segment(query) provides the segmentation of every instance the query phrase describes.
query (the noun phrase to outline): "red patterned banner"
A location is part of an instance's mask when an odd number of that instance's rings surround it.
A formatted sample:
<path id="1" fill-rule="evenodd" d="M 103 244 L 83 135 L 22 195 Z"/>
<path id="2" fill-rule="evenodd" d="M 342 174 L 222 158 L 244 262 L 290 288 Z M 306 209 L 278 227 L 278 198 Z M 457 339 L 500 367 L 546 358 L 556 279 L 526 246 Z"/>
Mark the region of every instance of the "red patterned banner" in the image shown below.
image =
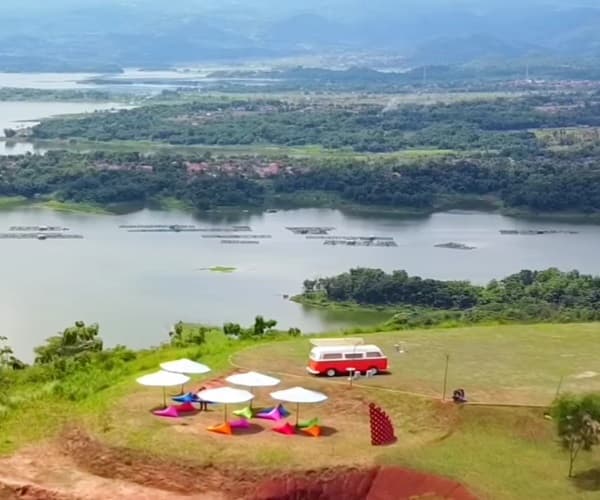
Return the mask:
<path id="1" fill-rule="evenodd" d="M 372 402 L 369 407 L 371 434 L 371 442 L 373 446 L 389 445 L 395 442 L 397 438 L 394 433 L 393 425 L 389 416 L 379 407 Z"/>

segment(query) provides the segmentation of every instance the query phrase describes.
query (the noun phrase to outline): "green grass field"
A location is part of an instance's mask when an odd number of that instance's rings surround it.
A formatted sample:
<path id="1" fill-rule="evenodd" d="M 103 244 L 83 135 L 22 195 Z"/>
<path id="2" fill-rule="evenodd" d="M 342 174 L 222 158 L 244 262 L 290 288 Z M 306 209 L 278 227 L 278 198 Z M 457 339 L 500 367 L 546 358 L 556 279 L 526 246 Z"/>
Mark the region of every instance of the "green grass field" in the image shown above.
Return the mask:
<path id="1" fill-rule="evenodd" d="M 564 390 L 600 390 L 600 379 L 591 373 L 597 368 L 596 347 L 600 324 L 509 326 L 407 331 L 364 335 L 365 341 L 379 344 L 392 359 L 392 374 L 359 380 L 351 389 L 346 378 L 332 379 L 308 376 L 304 368 L 310 344 L 306 338 L 289 340 L 285 337 L 261 341 L 229 341 L 220 332 L 210 332 L 204 346 L 179 349 L 168 347 L 140 352 L 135 360 L 106 373 L 106 387 L 81 400 L 73 401 L 57 396 L 53 388 L 57 383 L 39 384 L 34 373 L 26 373 L 8 395 L 9 407 L 0 408 L 0 454 L 11 453 L 30 443 L 56 436 L 64 427 L 80 426 L 109 446 L 122 446 L 175 461 L 201 465 L 270 469 L 314 469 L 336 465 L 365 466 L 376 464 L 393 464 L 445 475 L 463 482 L 483 499 L 524 500 L 542 498 L 550 500 L 599 498 L 600 490 L 598 462 L 600 452 L 583 453 L 576 466 L 577 478 L 567 480 L 567 456 L 556 441 L 554 423 L 544 417 L 544 409 L 469 405 L 462 407 L 440 402 L 445 356 L 450 353 L 448 388 L 464 387 L 471 398 L 544 404 L 551 401 L 562 375 Z M 137 386 L 134 378 L 157 369 L 160 362 L 186 356 L 207 363 L 214 371 L 190 385 L 224 375 L 236 365 L 278 375 L 282 381 L 281 388 L 300 385 L 326 393 L 330 399 L 322 404 L 302 407 L 302 419 L 318 416 L 329 432 L 319 439 L 296 437 L 287 439 L 270 431 L 269 423 L 260 422 L 263 430 L 244 436 L 225 437 L 206 432 L 206 426 L 222 421 L 222 408 L 172 421 L 159 420 L 149 412 L 162 401 L 161 389 Z M 391 447 L 378 448 L 370 447 L 367 406 L 371 401 L 381 405 L 394 421 L 398 442 Z M 72 389 L 88 384 L 88 379 L 75 374 L 58 383 Z M 269 404 L 269 389 L 256 391 L 258 405 Z M 395 391 L 423 392 L 432 398 L 426 398 Z M 396 353 L 394 344 L 402 344 L 405 353 Z"/>
<path id="2" fill-rule="evenodd" d="M 48 208 L 56 211 L 63 212 L 85 214 L 108 215 L 113 213 L 100 206 L 83 203 L 78 203 L 64 202 L 56 200 L 49 200 L 43 203 L 33 204 L 34 207 Z"/>
<path id="3" fill-rule="evenodd" d="M 26 198 L 17 196 L 13 197 L 0 197 L 0 209 L 8 209 L 12 208 L 19 207 L 27 203 Z"/>
<path id="4" fill-rule="evenodd" d="M 378 344 L 390 358 L 391 373 L 368 379 L 364 378 L 358 384 L 423 394 L 432 397 L 442 397 L 446 355 L 449 355 L 448 390 L 463 387 L 472 402 L 547 405 L 552 402 L 560 385 L 560 390 L 581 392 L 600 390 L 600 360 L 597 355 L 597 349 L 600 324 L 577 325 L 524 325 L 404 331 L 364 335 L 365 342 Z M 308 339 L 304 338 L 241 353 L 235 357 L 235 362 L 242 366 L 255 369 L 261 364 L 263 359 L 270 359 L 269 368 L 276 371 L 305 376 L 305 367 L 310 346 Z M 401 345 L 405 353 L 396 353 L 395 344 Z"/>
<path id="5" fill-rule="evenodd" d="M 67 141 L 53 140 L 44 140 L 36 141 L 36 146 L 43 149 L 66 149 L 73 152 L 86 153 L 96 151 L 119 152 L 139 152 L 145 154 L 151 154 L 165 152 L 186 155 L 201 155 L 207 152 L 221 156 L 258 155 L 269 158 L 279 158 L 287 156 L 293 158 L 346 158 L 350 159 L 387 158 L 393 158 L 399 160 L 413 160 L 421 158 L 465 155 L 469 153 L 448 149 L 409 149 L 384 153 L 366 153 L 356 152 L 351 149 L 327 149 L 317 145 L 298 146 L 294 147 L 262 144 L 248 145 L 215 146 L 209 145 L 194 145 L 184 146 L 148 141 L 93 141 L 81 139 L 71 139 Z"/>

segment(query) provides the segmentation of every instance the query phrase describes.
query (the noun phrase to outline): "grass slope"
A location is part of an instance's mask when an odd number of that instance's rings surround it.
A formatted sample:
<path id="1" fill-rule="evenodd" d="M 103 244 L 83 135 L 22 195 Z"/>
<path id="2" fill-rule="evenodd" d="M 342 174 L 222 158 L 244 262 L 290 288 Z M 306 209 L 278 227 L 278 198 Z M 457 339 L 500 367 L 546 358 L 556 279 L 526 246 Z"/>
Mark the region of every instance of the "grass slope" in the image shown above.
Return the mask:
<path id="1" fill-rule="evenodd" d="M 23 197 L 16 196 L 14 197 L 0 197 L 0 209 L 8 209 L 12 208 L 19 207 L 27 203 L 27 199 Z"/>
<path id="2" fill-rule="evenodd" d="M 391 374 L 359 381 L 367 386 L 414 392 L 433 397 L 441 397 L 445 366 L 445 357 L 449 354 L 448 390 L 463 386 L 471 401 L 482 402 L 548 405 L 553 401 L 559 384 L 562 390 L 580 392 L 600 390 L 600 367 L 597 362 L 596 348 L 600 331 L 600 324 L 589 324 L 492 326 L 444 329 L 417 330 L 371 334 L 365 336 L 365 341 L 379 345 L 390 358 Z M 235 359 L 241 366 L 257 366 L 262 358 L 270 359 L 269 369 L 303 376 L 310 345 L 306 338 L 290 342 L 274 344 L 263 350 L 253 350 L 241 353 Z M 401 344 L 405 353 L 396 353 L 395 344 Z"/>
<path id="3" fill-rule="evenodd" d="M 220 332 L 210 332 L 204 346 L 184 348 L 163 347 L 138 353 L 135 360 L 92 375 L 97 389 L 81 399 L 63 396 L 87 391 L 91 375 L 77 373 L 59 382 L 39 383 L 35 369 L 24 371 L 8 396 L 9 405 L 0 409 L 0 453 L 7 454 L 30 442 L 54 436 L 64 426 L 80 425 L 106 444 L 127 447 L 182 462 L 203 465 L 238 465 L 246 468 L 301 469 L 347 465 L 396 464 L 453 477 L 466 484 L 482 497 L 503 500 L 545 498 L 550 500 L 598 498 L 597 482 L 580 479 L 597 476 L 598 451 L 582 455 L 576 470 L 583 474 L 577 481 L 566 480 L 567 457 L 555 440 L 554 423 L 543 418 L 542 409 L 460 406 L 393 391 L 402 389 L 430 391 L 432 396 L 440 395 L 444 355 L 451 352 L 449 387 L 463 386 L 471 397 L 530 398 L 545 402 L 552 397 L 559 376 L 578 374 L 595 369 L 594 353 L 600 324 L 574 325 L 504 326 L 373 334 L 365 339 L 381 345 L 392 356 L 392 374 L 357 382 L 351 390 L 346 380 L 309 377 L 304 370 L 309 343 L 306 339 L 237 342 L 229 340 Z M 259 421 L 257 431 L 245 436 L 226 437 L 206 432 L 206 426 L 222 421 L 222 408 L 173 421 L 159 420 L 149 412 L 162 401 L 161 390 L 137 386 L 134 378 L 157 369 L 160 362 L 183 357 L 199 359 L 214 370 L 187 387 L 195 387 L 201 379 L 219 377 L 231 370 L 230 355 L 233 362 L 243 368 L 275 373 L 283 371 L 281 388 L 300 385 L 327 393 L 330 399 L 322 405 L 306 405 L 301 408 L 301 420 L 319 416 L 326 432 L 319 440 L 297 436 L 288 439 L 269 431 L 271 423 Z M 370 446 L 367 405 L 372 401 L 382 406 L 394 420 L 399 442 L 392 447 L 374 448 Z M 566 377 L 564 387 L 579 390 L 599 389 L 597 377 L 578 379 Z M 269 389 L 257 390 L 257 406 L 270 403 Z M 406 352 L 398 355 L 392 346 L 401 341 Z"/>

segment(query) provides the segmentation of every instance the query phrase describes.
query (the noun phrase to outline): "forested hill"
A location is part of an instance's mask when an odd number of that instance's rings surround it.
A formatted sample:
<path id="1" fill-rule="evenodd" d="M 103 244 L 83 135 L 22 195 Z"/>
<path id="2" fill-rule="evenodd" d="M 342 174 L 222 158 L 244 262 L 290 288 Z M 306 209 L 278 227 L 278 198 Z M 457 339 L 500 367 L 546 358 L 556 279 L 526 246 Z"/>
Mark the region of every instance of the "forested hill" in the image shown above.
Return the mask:
<path id="1" fill-rule="evenodd" d="M 600 171 L 593 157 L 584 156 L 563 158 L 559 156 L 515 161 L 509 158 L 447 159 L 400 162 L 385 159 L 369 161 L 358 159 L 300 159 L 282 158 L 275 162 L 244 156 L 236 158 L 197 158 L 190 161 L 176 154 L 163 154 L 152 157 L 130 154 L 50 152 L 44 156 L 0 157 L 0 196 L 20 196 L 34 200 L 40 197 L 51 197 L 64 201 L 105 205 L 124 202 L 145 203 L 162 198 L 174 198 L 197 210 L 221 207 L 249 207 L 268 208 L 281 203 L 286 206 L 366 206 L 393 209 L 412 209 L 427 212 L 461 206 L 464 201 L 484 201 L 498 207 L 549 213 L 562 211 L 574 214 L 594 214 L 600 211 Z"/>
<path id="2" fill-rule="evenodd" d="M 378 269 L 359 268 L 333 277 L 305 281 L 302 300 L 318 304 L 344 303 L 366 306 L 388 306 L 414 315 L 396 317 L 396 321 L 412 320 L 423 323 L 445 320 L 455 320 L 463 322 L 491 321 L 591 321 L 600 320 L 600 277 L 583 275 L 576 271 L 564 272 L 554 269 L 539 271 L 524 270 L 500 280 L 495 280 L 484 286 L 479 286 L 463 281 L 443 281 L 410 276 L 404 271 L 395 271 L 390 274 Z"/>
<path id="3" fill-rule="evenodd" d="M 535 152 L 538 145 L 531 129 L 582 126 L 600 126 L 600 105 L 595 94 L 590 96 L 554 95 L 447 103 L 397 105 L 352 103 L 337 105 L 314 104 L 309 101 L 296 103 L 273 99 L 234 99 L 227 101 L 204 102 L 200 101 L 174 105 L 155 105 L 114 112 L 97 113 L 77 119 L 70 117 L 47 120 L 33 129 L 34 137 L 41 139 L 59 139 L 82 138 L 98 141 L 121 140 L 149 140 L 177 145 L 274 145 L 291 146 L 318 145 L 328 148 L 349 148 L 362 152 L 386 152 L 412 147 L 498 150 Z"/>
<path id="4" fill-rule="evenodd" d="M 600 171 L 592 158 L 582 157 L 577 159 L 554 157 L 516 162 L 503 158 L 417 160 L 403 163 L 390 160 L 368 161 L 357 159 L 300 159 L 282 158 L 275 162 L 250 157 L 197 159 L 190 161 L 176 154 L 163 154 L 148 158 L 138 154 L 111 154 L 107 153 L 77 154 L 58 151 L 41 156 L 0 157 L 0 196 L 20 196 L 34 200 L 44 196 L 66 201 L 104 205 L 115 203 L 146 203 L 163 198 L 174 198 L 197 210 L 221 207 L 246 207 L 269 208 L 280 203 L 285 206 L 366 206 L 390 209 L 414 209 L 425 212 L 464 206 L 464 202 L 483 201 L 498 207 L 549 213 L 594 214 L 600 211 Z"/>

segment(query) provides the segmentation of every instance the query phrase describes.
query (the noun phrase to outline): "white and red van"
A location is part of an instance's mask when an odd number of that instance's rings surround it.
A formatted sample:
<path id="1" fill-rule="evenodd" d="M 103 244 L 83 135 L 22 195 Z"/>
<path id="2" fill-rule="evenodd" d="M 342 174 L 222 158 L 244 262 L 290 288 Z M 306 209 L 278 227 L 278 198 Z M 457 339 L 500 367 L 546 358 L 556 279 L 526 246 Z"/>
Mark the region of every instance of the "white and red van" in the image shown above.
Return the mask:
<path id="1" fill-rule="evenodd" d="M 310 352 L 308 365 L 305 370 L 314 375 L 324 375 L 331 377 L 338 375 L 346 375 L 354 373 L 375 374 L 388 371 L 389 367 L 388 359 L 380 348 L 375 345 L 364 345 L 362 339 L 354 338 L 346 339 L 315 339 L 310 341 L 313 346 Z"/>

